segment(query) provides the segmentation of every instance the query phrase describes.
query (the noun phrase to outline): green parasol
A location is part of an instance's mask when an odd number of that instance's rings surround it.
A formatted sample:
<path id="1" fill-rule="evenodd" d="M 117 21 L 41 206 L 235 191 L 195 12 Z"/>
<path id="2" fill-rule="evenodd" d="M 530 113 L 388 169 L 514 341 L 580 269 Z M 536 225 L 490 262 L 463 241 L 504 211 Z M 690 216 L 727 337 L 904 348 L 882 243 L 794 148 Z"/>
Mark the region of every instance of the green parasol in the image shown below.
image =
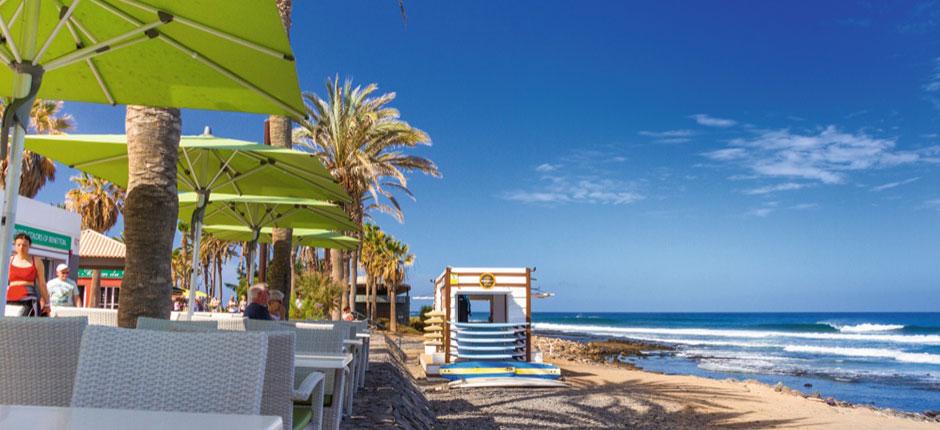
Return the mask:
<path id="1" fill-rule="evenodd" d="M 242 225 L 251 228 L 273 227 L 286 228 L 307 228 L 337 230 L 359 230 L 358 226 L 350 220 L 345 212 L 335 204 L 319 200 L 285 197 L 254 196 L 250 195 L 213 194 L 203 216 L 203 224 Z M 180 219 L 189 219 L 198 208 L 199 195 L 195 193 L 179 193 Z"/>
<path id="2" fill-rule="evenodd" d="M 207 134 L 181 137 L 177 167 L 179 191 L 196 193 L 303 197 L 337 201 L 351 201 L 344 189 L 337 184 L 315 154 L 214 136 Z M 73 135 L 30 135 L 26 137 L 26 148 L 68 166 L 107 180 L 125 188 L 128 180 L 127 146 L 125 135 Z"/>
<path id="3" fill-rule="evenodd" d="M 271 243 L 273 228 L 269 227 L 258 228 L 241 225 L 205 225 L 204 230 L 211 235 L 223 240 L 249 242 L 248 269 L 248 280 L 250 285 L 253 281 L 254 251 L 257 243 Z M 328 230 L 303 228 L 293 228 L 292 233 L 292 243 L 312 247 L 348 250 L 356 249 L 359 243 L 357 239 Z"/>
<path id="4" fill-rule="evenodd" d="M 181 200 L 181 208 L 188 208 L 187 214 L 191 222 L 194 248 L 198 249 L 201 238 L 201 229 L 206 210 L 217 197 L 232 203 L 235 196 L 242 195 L 296 197 L 303 201 L 294 201 L 294 205 L 305 204 L 308 208 L 307 212 L 285 205 L 277 205 L 287 220 L 308 221 L 311 214 L 318 214 L 318 220 L 332 219 L 333 223 L 322 227 L 357 229 L 340 209 L 320 201 L 311 199 L 350 201 L 348 195 L 333 179 L 314 154 L 213 136 L 206 133 L 200 136 L 182 136 L 179 148 L 177 186 L 180 191 L 186 193 L 187 201 Z M 59 162 L 122 186 L 127 184 L 128 170 L 126 137 L 122 135 L 32 135 L 26 137 L 26 148 Z M 193 254 L 193 286 L 201 273 L 197 254 Z M 229 222 L 231 218 L 223 218 L 216 221 Z M 251 201 L 250 197 L 244 197 L 243 202 Z M 276 226 L 291 226 L 282 222 Z"/>
<path id="5" fill-rule="evenodd" d="M 238 111 L 304 117 L 293 56 L 274 0 L 0 0 L 0 60 L 10 68 L 0 70 L 0 96 L 8 97 L 0 137 L 0 159 L 6 158 L 9 147 L 9 162 L 3 212 L 0 221 L 0 261 L 7 261 L 11 251 L 9 244 L 15 219 L 23 146 L 33 100 L 38 96 L 51 99 L 101 103 Z M 0 283 L 7 285 L 8 264 L 0 264 Z M 5 300 L 0 300 L 0 316 L 5 306 Z M 12 142 L 7 143 L 12 127 Z"/>
<path id="6" fill-rule="evenodd" d="M 221 239 L 248 242 L 249 283 L 251 279 L 256 245 L 264 229 L 274 227 L 293 228 L 297 231 L 306 231 L 306 235 L 293 234 L 297 237 L 305 237 L 319 247 L 333 247 L 345 245 L 343 241 L 334 239 L 344 236 L 326 230 L 358 230 L 358 226 L 353 223 L 342 209 L 332 203 L 315 200 L 281 197 L 223 195 L 213 194 L 204 214 L 203 224 L 222 226 L 244 227 L 244 233 L 239 236 L 237 232 L 227 231 L 228 236 L 234 235 L 239 237 L 233 240 L 224 234 L 211 233 Z M 197 209 L 198 197 L 195 193 L 181 193 L 179 197 L 180 203 L 180 219 L 187 219 Z M 270 242 L 270 231 L 263 242 Z M 259 237 L 253 236 L 256 230 Z"/>

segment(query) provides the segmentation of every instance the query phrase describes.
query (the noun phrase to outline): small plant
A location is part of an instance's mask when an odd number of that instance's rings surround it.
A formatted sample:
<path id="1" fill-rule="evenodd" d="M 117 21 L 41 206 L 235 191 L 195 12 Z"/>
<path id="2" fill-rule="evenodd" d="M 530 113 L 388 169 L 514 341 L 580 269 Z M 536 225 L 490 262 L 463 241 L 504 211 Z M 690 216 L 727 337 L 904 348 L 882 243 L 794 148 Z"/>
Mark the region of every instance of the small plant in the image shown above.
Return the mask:
<path id="1" fill-rule="evenodd" d="M 324 274 L 312 271 L 298 273 L 290 302 L 290 318 L 301 320 L 312 320 L 327 319 L 336 304 L 335 300 L 340 294 L 342 289 L 340 285 Z"/>

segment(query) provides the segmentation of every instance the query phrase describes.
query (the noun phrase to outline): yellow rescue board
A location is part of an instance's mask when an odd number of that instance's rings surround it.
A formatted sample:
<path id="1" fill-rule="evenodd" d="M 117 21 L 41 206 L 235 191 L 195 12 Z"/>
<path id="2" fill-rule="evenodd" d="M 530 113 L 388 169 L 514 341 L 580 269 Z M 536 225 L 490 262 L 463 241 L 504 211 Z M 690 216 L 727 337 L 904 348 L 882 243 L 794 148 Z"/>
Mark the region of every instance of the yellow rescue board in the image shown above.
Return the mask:
<path id="1" fill-rule="evenodd" d="M 549 368 L 545 369 L 539 368 L 515 368 L 515 374 L 520 375 L 561 375 L 561 369 L 556 367 L 557 368 Z"/>
<path id="2" fill-rule="evenodd" d="M 461 375 L 484 374 L 499 373 L 513 373 L 516 368 L 510 367 L 494 367 L 490 368 L 476 367 L 471 368 L 440 368 L 440 374 Z"/>
<path id="3" fill-rule="evenodd" d="M 425 328 L 424 326 L 424 331 L 429 332 L 438 331 L 442 331 L 443 329 L 442 327 L 438 326 L 426 326 Z"/>

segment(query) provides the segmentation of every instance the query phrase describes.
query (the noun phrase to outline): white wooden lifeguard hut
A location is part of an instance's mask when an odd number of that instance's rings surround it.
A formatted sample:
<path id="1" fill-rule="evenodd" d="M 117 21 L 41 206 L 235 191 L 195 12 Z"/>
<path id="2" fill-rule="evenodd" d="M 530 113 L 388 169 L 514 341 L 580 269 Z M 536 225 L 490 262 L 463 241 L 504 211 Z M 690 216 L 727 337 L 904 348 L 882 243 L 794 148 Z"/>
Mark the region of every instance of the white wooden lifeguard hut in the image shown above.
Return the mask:
<path id="1" fill-rule="evenodd" d="M 447 267 L 435 281 L 434 310 L 444 314 L 444 321 L 440 348 L 446 363 L 471 360 L 516 360 L 528 362 L 532 360 L 531 339 L 531 311 L 532 287 L 531 268 Z"/>

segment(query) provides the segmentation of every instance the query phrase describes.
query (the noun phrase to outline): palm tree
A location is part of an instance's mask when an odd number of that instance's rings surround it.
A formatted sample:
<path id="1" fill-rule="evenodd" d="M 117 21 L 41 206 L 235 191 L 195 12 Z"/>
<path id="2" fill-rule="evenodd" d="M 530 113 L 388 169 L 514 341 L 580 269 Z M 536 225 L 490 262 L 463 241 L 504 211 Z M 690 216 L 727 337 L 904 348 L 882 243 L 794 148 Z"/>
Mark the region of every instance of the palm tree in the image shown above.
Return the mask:
<path id="1" fill-rule="evenodd" d="M 204 281 L 206 292 L 210 297 L 214 297 L 218 294 L 221 300 L 222 278 L 222 271 L 224 264 L 228 262 L 232 257 L 236 256 L 234 243 L 216 238 L 204 232 L 200 242 L 200 260 L 203 266 L 204 272 Z"/>
<path id="2" fill-rule="evenodd" d="M 171 311 L 172 251 L 178 216 L 177 181 L 177 155 L 180 138 L 181 122 L 179 109 L 138 106 L 127 106 L 126 127 L 129 169 L 127 195 L 125 201 L 126 268 L 122 286 L 122 299 L 119 308 L 119 327 L 134 328 L 139 316 L 168 319 Z"/>
<path id="3" fill-rule="evenodd" d="M 292 246 L 291 240 L 292 236 L 291 229 L 276 228 L 272 233 L 272 241 L 273 255 L 267 270 L 267 280 L 270 288 L 281 291 L 285 297 L 291 297 L 291 276 L 292 260 L 291 256 Z M 292 124 L 290 118 L 286 116 L 270 115 L 267 121 L 267 135 L 272 146 L 287 148 L 292 148 Z M 277 0 L 276 3 L 283 26 L 289 38 L 291 26 L 292 0 Z"/>
<path id="4" fill-rule="evenodd" d="M 384 240 L 384 233 L 376 225 L 368 223 L 364 225 L 361 244 L 361 262 L 366 274 L 366 299 L 367 305 L 366 313 L 371 321 L 375 319 L 375 301 L 377 281 L 381 274 L 381 268 L 383 264 L 381 250 Z"/>
<path id="5" fill-rule="evenodd" d="M 81 215 L 81 228 L 94 230 L 99 233 L 104 233 L 112 228 L 117 222 L 123 210 L 124 204 L 124 190 L 109 182 L 84 173 L 71 179 L 78 186 L 68 191 L 66 195 L 66 209 Z M 92 274 L 92 282 L 87 307 L 97 307 L 100 294 L 100 270 L 94 270 Z"/>
<path id="6" fill-rule="evenodd" d="M 177 288 L 182 289 L 186 289 L 190 288 L 189 282 L 192 269 L 191 266 L 191 259 L 187 258 L 182 246 L 173 250 L 172 257 L 172 284 Z"/>
<path id="7" fill-rule="evenodd" d="M 414 255 L 410 253 L 408 246 L 402 242 L 397 240 L 390 236 L 386 235 L 382 249 L 383 259 L 384 265 L 382 269 L 382 278 L 387 290 L 390 306 L 389 313 L 390 329 L 393 333 L 397 331 L 397 313 L 396 309 L 397 301 L 397 288 L 405 281 L 405 268 L 412 265 L 414 261 Z"/>
<path id="8" fill-rule="evenodd" d="M 66 209 L 81 215 L 81 229 L 90 229 L 100 233 L 104 233 L 112 228 L 117 222 L 123 210 L 124 205 L 125 193 L 123 189 L 105 180 L 84 173 L 70 179 L 78 186 L 68 191 L 66 195 Z"/>
<path id="9" fill-rule="evenodd" d="M 74 127 L 74 122 L 71 116 L 61 112 L 63 102 L 50 100 L 36 99 L 31 110 L 31 128 L 33 132 L 40 134 L 62 134 Z M 56 169 L 54 162 L 50 159 L 30 151 L 24 151 L 21 174 L 20 195 L 32 198 L 36 196 L 41 189 L 47 182 L 55 180 Z M 0 183 L 5 184 L 5 180 L 7 168 L 7 161 L 5 157 L 0 163 Z M 2 103 L 0 103 L 0 111 L 2 111 Z"/>
<path id="10" fill-rule="evenodd" d="M 373 210 L 389 214 L 403 222 L 403 214 L 394 192 L 398 191 L 413 199 L 407 185 L 406 173 L 417 171 L 436 177 L 442 176 L 435 164 L 427 158 L 405 154 L 402 150 L 430 144 L 430 137 L 423 131 L 400 119 L 399 111 L 389 106 L 397 94 L 390 93 L 374 96 L 378 88 L 376 84 L 356 86 L 348 79 L 340 86 L 338 77 L 326 80 L 326 99 L 311 93 L 306 93 L 308 120 L 294 131 L 294 139 L 303 148 L 317 154 L 336 180 L 352 198 L 353 202 L 343 206 L 351 219 L 361 225 Z M 354 306 L 356 270 L 359 250 L 351 255 L 351 270 L 343 270 L 344 263 L 343 253 L 336 251 L 330 253 L 334 279 L 341 280 L 345 273 L 350 274 L 349 302 Z M 349 232 L 356 237 L 360 232 Z"/>

